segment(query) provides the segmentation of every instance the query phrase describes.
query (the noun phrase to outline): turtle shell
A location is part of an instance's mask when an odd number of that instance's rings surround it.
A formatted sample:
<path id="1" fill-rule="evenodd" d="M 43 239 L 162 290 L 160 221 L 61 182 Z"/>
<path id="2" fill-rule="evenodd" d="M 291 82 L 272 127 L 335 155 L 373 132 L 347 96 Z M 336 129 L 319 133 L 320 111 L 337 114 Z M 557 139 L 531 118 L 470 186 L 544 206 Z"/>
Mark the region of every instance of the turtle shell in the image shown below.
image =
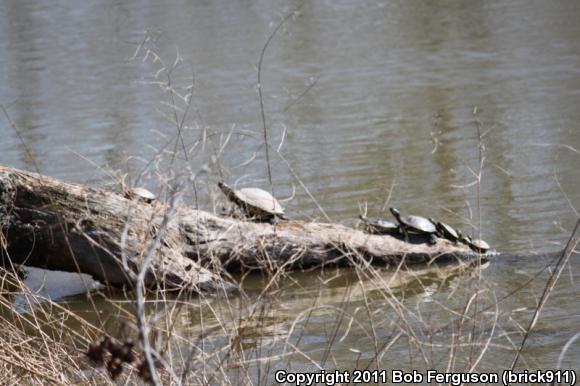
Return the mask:
<path id="1" fill-rule="evenodd" d="M 373 233 L 381 234 L 397 232 L 399 230 L 399 226 L 395 223 L 391 221 L 381 218 L 368 218 L 361 215 L 359 217 L 368 232 Z"/>
<path id="2" fill-rule="evenodd" d="M 274 197 L 267 191 L 257 188 L 244 188 L 234 191 L 234 193 L 240 202 L 241 201 L 246 206 L 250 215 L 259 215 L 263 213 L 273 215 L 284 215 L 284 209 Z"/>
<path id="3" fill-rule="evenodd" d="M 247 216 L 261 216 L 265 215 L 282 217 L 284 214 L 284 210 L 277 200 L 267 191 L 257 188 L 243 188 L 238 190 L 234 190 L 222 182 L 218 182 L 219 187 L 229 199 L 245 211 Z"/>
<path id="4" fill-rule="evenodd" d="M 436 224 L 437 231 L 442 235 L 440 236 L 447 238 L 448 240 L 455 241 L 459 240 L 459 235 L 455 229 L 446 223 L 438 222 Z"/>
<path id="5" fill-rule="evenodd" d="M 469 236 L 468 235 L 464 235 L 462 232 L 458 232 L 459 236 L 459 241 L 460 241 L 467 245 L 474 251 L 480 253 L 485 253 L 491 249 L 490 245 L 488 243 L 481 239 L 473 239 Z"/>
<path id="6" fill-rule="evenodd" d="M 434 224 L 426 218 L 419 216 L 411 215 L 405 216 L 401 216 L 398 210 L 394 208 L 389 208 L 399 223 L 405 227 L 410 231 L 421 233 L 431 234 L 436 233 L 437 230 Z"/>
<path id="7" fill-rule="evenodd" d="M 436 229 L 434 224 L 426 218 L 420 216 L 410 215 L 402 218 L 402 222 L 407 226 L 417 231 L 425 233 L 435 233 Z"/>
<path id="8" fill-rule="evenodd" d="M 129 199 L 137 198 L 142 200 L 148 203 L 150 203 L 157 199 L 156 195 L 150 191 L 142 187 L 136 187 L 131 189 L 130 189 L 125 192 L 125 197 Z"/>
<path id="9" fill-rule="evenodd" d="M 470 240 L 470 245 L 469 245 L 473 250 L 477 252 L 484 253 L 490 249 L 491 248 L 489 244 L 483 240 L 481 239 L 477 239 L 473 240 Z"/>

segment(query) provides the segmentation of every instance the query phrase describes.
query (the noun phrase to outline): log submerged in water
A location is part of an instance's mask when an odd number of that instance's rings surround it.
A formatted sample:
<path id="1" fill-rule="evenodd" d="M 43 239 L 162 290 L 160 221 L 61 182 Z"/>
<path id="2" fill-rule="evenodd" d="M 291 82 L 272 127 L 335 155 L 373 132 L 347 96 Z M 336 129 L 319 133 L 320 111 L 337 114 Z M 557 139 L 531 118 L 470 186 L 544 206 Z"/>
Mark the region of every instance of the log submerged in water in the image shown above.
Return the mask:
<path id="1" fill-rule="evenodd" d="M 357 264 L 390 265 L 436 262 L 452 262 L 479 257 L 463 245 L 455 245 L 439 238 L 434 246 L 429 245 L 418 236 L 409 243 L 395 237 L 370 235 L 342 225 L 299 221 L 281 221 L 275 226 L 268 223 L 258 223 L 217 215 L 183 206 L 172 207 L 160 202 L 150 204 L 126 198 L 116 193 L 65 182 L 31 172 L 0 166 L 0 230 L 1 256 L 3 263 L 22 264 L 49 269 L 85 273 L 104 283 L 116 286 L 130 285 L 148 255 L 152 258 L 145 278 L 146 286 L 214 292 L 232 289 L 234 285 L 223 279 L 219 271 L 252 269 L 273 270 L 283 267 L 288 269 L 318 266 L 351 266 Z"/>

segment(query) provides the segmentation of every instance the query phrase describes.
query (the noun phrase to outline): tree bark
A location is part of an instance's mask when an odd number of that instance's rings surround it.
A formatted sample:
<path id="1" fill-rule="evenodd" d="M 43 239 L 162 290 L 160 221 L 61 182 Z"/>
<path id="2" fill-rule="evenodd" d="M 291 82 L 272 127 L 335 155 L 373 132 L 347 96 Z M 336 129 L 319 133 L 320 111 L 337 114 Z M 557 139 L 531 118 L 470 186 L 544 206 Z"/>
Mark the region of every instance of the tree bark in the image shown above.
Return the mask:
<path id="1" fill-rule="evenodd" d="M 152 204 L 126 198 L 119 194 L 61 181 L 38 174 L 0 166 L 0 253 L 4 264 L 20 264 L 56 270 L 87 273 L 100 281 L 116 286 L 132 285 L 136 275 L 150 256 L 145 282 L 147 286 L 198 291 L 230 290 L 236 286 L 222 278 L 219 272 L 252 269 L 269 270 L 303 268 L 318 266 L 351 266 L 358 264 L 388 265 L 439 262 L 452 262 L 480 257 L 463 245 L 455 245 L 440 238 L 435 245 L 428 245 L 422 237 L 416 236 L 407 242 L 392 236 L 371 235 L 339 224 L 329 224 L 292 220 L 279 222 L 276 226 L 221 216 L 183 206 L 157 201 Z"/>

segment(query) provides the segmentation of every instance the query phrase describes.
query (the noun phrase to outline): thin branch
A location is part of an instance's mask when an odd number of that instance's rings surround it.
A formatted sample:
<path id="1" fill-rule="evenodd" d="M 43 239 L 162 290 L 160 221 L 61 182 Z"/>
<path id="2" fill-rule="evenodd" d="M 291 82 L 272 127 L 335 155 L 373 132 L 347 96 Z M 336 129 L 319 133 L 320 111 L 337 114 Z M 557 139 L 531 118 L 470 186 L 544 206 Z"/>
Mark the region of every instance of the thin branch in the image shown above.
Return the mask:
<path id="1" fill-rule="evenodd" d="M 288 13 L 276 26 L 268 38 L 261 51 L 258 63 L 257 84 L 259 97 L 261 118 L 263 129 L 263 137 L 264 141 L 268 175 L 268 179 L 272 195 L 274 196 L 274 191 L 273 186 L 269 152 L 268 132 L 266 120 L 263 96 L 261 75 L 262 73 L 262 65 L 267 48 L 279 30 L 291 16 L 293 16 L 297 10 L 301 8 L 304 3 L 300 3 L 293 11 Z"/>
<path id="2" fill-rule="evenodd" d="M 580 218 L 576 223 L 576 224 L 568 241 L 556 265 L 555 270 L 549 278 L 541 297 L 538 305 L 526 331 L 523 339 L 515 355 L 511 365 L 511 370 L 513 370 L 516 366 L 522 351 L 531 332 L 538 320 L 541 312 L 555 286 L 575 247 L 575 245 L 578 241 L 575 237 L 579 227 L 580 227 Z"/>

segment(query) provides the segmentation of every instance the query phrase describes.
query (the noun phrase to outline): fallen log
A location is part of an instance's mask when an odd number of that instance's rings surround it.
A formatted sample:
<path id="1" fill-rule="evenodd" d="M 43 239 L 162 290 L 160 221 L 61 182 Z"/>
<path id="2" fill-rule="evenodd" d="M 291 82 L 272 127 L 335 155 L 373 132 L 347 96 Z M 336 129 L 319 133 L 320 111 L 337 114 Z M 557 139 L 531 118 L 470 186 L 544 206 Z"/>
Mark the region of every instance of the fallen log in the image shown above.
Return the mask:
<path id="1" fill-rule="evenodd" d="M 233 288 L 232 284 L 222 278 L 223 269 L 232 270 L 260 269 L 267 270 L 302 268 L 317 266 L 353 266 L 358 264 L 389 265 L 441 262 L 452 262 L 480 257 L 462 244 L 456 245 L 440 238 L 434 245 L 429 245 L 418 235 L 407 242 L 396 237 L 371 235 L 342 225 L 299 221 L 281 221 L 274 226 L 268 223 L 258 223 L 215 214 L 169 203 L 155 202 L 151 204 L 126 198 L 121 194 L 61 181 L 34 173 L 0 166 L 0 242 L 2 263 L 20 264 L 56 270 L 87 273 L 101 282 L 116 286 L 131 285 L 145 261 L 149 261 L 145 282 L 148 287 L 184 288 L 196 291 L 215 291 Z"/>

